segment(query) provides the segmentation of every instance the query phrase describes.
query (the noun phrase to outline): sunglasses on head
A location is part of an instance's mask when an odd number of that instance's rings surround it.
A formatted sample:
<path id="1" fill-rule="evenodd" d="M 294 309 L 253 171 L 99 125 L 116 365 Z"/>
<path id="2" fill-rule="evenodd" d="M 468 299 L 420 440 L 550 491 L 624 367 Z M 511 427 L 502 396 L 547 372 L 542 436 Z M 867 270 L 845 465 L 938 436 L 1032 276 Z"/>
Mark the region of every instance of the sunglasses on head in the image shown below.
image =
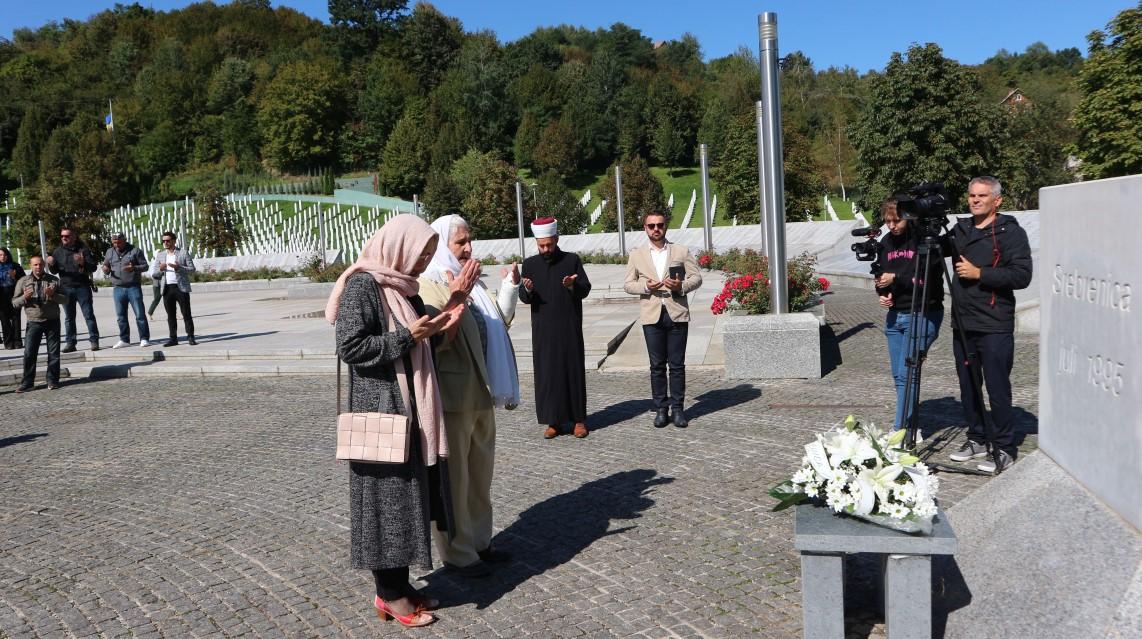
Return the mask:
<path id="1" fill-rule="evenodd" d="M 645 226 L 649 229 L 663 229 L 666 227 L 666 223 L 646 223 Z"/>

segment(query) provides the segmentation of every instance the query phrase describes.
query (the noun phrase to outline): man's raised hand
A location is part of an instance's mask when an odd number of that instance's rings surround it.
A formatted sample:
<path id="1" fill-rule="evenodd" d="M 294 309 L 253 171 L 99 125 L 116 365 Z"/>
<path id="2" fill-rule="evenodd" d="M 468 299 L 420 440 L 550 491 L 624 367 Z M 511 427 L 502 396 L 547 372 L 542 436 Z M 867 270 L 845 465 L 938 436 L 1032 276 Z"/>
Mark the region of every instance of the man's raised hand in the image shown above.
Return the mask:
<path id="1" fill-rule="evenodd" d="M 565 288 L 572 289 L 574 283 L 577 278 L 577 274 L 572 274 L 562 278 L 562 284 Z"/>
<path id="2" fill-rule="evenodd" d="M 534 290 L 534 286 L 533 281 L 529 278 L 523 277 L 525 278 L 521 278 L 521 282 L 525 289 L 530 292 Z"/>

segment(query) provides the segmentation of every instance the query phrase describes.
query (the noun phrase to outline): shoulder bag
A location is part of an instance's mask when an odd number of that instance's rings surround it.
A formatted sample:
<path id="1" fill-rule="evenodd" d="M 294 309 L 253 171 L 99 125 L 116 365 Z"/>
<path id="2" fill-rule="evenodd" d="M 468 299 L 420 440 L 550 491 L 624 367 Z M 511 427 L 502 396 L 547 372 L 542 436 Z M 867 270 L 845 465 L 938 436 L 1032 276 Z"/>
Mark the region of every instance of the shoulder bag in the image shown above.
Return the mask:
<path id="1" fill-rule="evenodd" d="M 336 459 L 361 463 L 407 463 L 409 456 L 411 420 L 406 415 L 374 412 L 342 412 L 341 371 L 341 358 L 337 357 L 337 432 Z M 382 291 L 380 303 L 387 316 L 390 329 L 396 324 L 385 302 Z M 398 373 L 398 382 L 403 382 L 402 376 Z M 400 383 L 402 392 L 408 393 Z"/>

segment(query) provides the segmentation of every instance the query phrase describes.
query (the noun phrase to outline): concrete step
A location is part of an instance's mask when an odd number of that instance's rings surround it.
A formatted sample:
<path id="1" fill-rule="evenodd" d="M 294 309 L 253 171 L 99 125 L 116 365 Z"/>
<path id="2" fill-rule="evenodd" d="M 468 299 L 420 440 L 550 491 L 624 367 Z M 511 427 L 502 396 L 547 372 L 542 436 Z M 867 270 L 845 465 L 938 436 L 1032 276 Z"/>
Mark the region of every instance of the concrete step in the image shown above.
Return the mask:
<path id="1" fill-rule="evenodd" d="M 131 362 L 118 361 L 108 362 L 91 362 L 70 367 L 72 378 L 105 379 L 135 377 L 185 377 L 230 376 L 329 375 L 336 374 L 336 363 L 333 359 L 317 360 L 248 360 L 184 360 L 180 361 L 162 360 Z"/>

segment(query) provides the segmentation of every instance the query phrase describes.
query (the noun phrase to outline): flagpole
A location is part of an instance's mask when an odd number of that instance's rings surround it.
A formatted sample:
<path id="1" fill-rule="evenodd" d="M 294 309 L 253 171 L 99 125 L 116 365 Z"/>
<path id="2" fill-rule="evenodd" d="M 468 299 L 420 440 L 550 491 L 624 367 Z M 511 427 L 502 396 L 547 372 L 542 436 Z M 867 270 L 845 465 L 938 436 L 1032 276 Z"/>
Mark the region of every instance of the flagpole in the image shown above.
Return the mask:
<path id="1" fill-rule="evenodd" d="M 114 121 L 112 101 L 110 98 L 108 101 L 109 105 L 110 127 L 109 133 L 110 133 L 113 140 L 114 136 Z"/>

